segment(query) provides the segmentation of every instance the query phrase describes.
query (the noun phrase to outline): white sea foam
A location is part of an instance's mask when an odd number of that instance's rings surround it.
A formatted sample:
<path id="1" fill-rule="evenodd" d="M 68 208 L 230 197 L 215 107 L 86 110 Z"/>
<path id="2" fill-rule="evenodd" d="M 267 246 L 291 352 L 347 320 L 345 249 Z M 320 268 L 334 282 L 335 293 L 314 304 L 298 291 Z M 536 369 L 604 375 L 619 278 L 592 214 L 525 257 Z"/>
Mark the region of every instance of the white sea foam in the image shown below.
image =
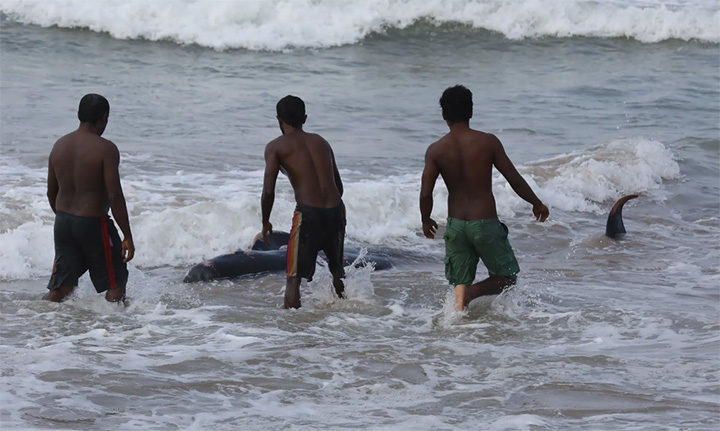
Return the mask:
<path id="1" fill-rule="evenodd" d="M 635 194 L 657 190 L 665 181 L 681 178 L 680 168 L 672 152 L 659 142 L 642 138 L 633 138 L 614 141 L 591 150 L 562 156 L 538 164 L 549 177 L 543 188 L 543 197 L 550 206 L 569 211 L 589 211 L 601 214 L 606 209 L 597 204 L 616 199 L 625 194 Z"/>
<path id="2" fill-rule="evenodd" d="M 260 227 L 261 216 L 258 193 L 262 186 L 261 171 L 240 172 L 233 171 L 198 175 L 189 179 L 171 175 L 139 174 L 124 180 L 137 252 L 132 264 L 139 267 L 186 266 L 214 256 L 250 246 Z M 680 170 L 672 152 L 659 142 L 641 138 L 613 141 L 595 148 L 520 167 L 520 171 L 544 201 L 553 209 L 604 214 L 608 203 L 627 193 L 644 193 L 652 196 L 665 182 L 681 178 Z M 26 168 L 4 158 L 3 166 L 16 166 L 8 174 L 0 173 L 0 214 L 3 220 L 0 226 L 0 279 L 18 279 L 47 276 L 52 264 L 52 214 L 45 199 L 44 170 Z M 382 246 L 416 251 L 432 247 L 421 235 L 417 199 L 419 192 L 418 172 L 378 178 L 354 181 L 346 179 L 344 200 L 347 208 L 347 237 L 350 244 Z M 517 196 L 504 179 L 496 171 L 494 188 L 500 218 L 518 217 L 518 227 L 530 220 L 530 207 Z M 288 181 L 280 180 L 271 220 L 276 230 L 289 230 L 289 220 L 295 205 Z M 447 191 L 440 180 L 436 187 L 433 217 L 441 223 L 447 216 L 446 201 Z M 23 187 L 23 193 L 12 193 L 16 187 Z"/>
<path id="3" fill-rule="evenodd" d="M 13 20 L 45 26 L 55 26 L 67 28 L 86 28 L 122 39 L 170 40 L 180 44 L 195 44 L 221 50 L 235 48 L 258 50 L 282 50 L 290 47 L 321 48 L 358 43 L 372 33 L 382 32 L 389 28 L 405 28 L 423 20 L 436 24 L 461 24 L 497 32 L 511 39 L 551 36 L 627 37 L 650 43 L 671 39 L 695 40 L 720 43 L 720 9 L 714 1 L 678 1 L 671 3 L 660 1 L 602 2 L 583 0 L 412 0 L 322 0 L 310 2 L 303 0 L 252 0 L 205 2 L 198 0 L 173 1 L 109 0 L 90 2 L 79 0 L 2 0 L 0 10 Z"/>

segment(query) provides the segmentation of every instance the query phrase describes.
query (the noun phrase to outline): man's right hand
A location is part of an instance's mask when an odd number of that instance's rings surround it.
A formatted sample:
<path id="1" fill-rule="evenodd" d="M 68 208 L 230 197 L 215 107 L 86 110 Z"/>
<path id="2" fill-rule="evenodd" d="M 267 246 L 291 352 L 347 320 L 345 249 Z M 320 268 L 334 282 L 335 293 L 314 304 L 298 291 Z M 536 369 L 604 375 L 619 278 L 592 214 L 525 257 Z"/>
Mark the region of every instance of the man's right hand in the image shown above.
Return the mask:
<path id="1" fill-rule="evenodd" d="M 135 251 L 135 247 L 132 238 L 127 238 L 122 241 L 122 255 L 124 258 L 124 262 L 128 262 L 133 259 Z"/>
<path id="2" fill-rule="evenodd" d="M 271 223 L 269 222 L 263 222 L 262 232 L 262 236 L 264 243 L 268 246 L 270 245 L 268 235 L 273 232 L 272 231 L 273 227 Z"/>
<path id="3" fill-rule="evenodd" d="M 537 221 L 543 222 L 548 218 L 549 214 L 549 210 L 544 204 L 540 203 L 540 204 L 533 206 L 533 213 L 535 216 Z"/>
<path id="4" fill-rule="evenodd" d="M 106 291 L 105 297 L 107 301 L 121 303 L 125 301 L 125 297 L 126 289 L 124 288 L 118 288 L 114 289 L 110 289 Z"/>
<path id="5" fill-rule="evenodd" d="M 425 235 L 427 238 L 434 239 L 438 226 L 436 222 L 432 219 L 430 218 L 425 221 L 422 222 L 424 236 Z"/>

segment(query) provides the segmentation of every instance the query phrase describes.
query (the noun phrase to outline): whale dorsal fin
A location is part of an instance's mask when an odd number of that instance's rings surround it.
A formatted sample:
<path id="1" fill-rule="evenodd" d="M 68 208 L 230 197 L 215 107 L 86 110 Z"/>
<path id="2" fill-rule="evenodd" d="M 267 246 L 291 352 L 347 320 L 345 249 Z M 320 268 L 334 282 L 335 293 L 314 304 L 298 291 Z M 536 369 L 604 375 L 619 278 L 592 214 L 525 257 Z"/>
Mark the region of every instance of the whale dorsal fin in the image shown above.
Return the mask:
<path id="1" fill-rule="evenodd" d="M 274 231 L 268 235 L 269 245 L 265 244 L 262 238 L 262 233 L 258 233 L 255 237 L 253 241 L 252 250 L 266 251 L 271 250 L 279 250 L 284 246 L 288 245 L 290 235 L 288 232 L 280 231 Z"/>
<path id="2" fill-rule="evenodd" d="M 638 197 L 639 196 L 634 194 L 624 196 L 617 200 L 610 211 L 607 222 L 605 235 L 609 237 L 613 238 L 626 233 L 622 217 L 622 209 L 625 203 L 630 200 Z"/>

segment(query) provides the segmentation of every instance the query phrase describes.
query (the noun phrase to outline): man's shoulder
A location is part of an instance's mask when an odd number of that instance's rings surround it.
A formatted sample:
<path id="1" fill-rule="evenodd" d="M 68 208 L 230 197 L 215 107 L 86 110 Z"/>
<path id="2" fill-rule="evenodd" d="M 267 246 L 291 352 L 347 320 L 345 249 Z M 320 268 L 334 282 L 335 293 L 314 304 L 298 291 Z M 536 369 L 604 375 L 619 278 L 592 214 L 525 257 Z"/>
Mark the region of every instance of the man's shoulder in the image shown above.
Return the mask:
<path id="1" fill-rule="evenodd" d="M 442 151 L 442 145 L 441 140 L 439 140 L 434 142 L 428 146 L 425 152 L 425 156 L 426 162 L 429 160 L 435 160 Z"/>
<path id="2" fill-rule="evenodd" d="M 329 145 L 328 141 L 318 133 L 307 132 L 303 131 L 303 133 L 295 136 L 296 142 L 300 143 L 304 143 L 307 145 Z"/>
<path id="3" fill-rule="evenodd" d="M 58 142 L 68 143 L 75 143 L 88 145 L 102 149 L 117 149 L 115 143 L 108 139 L 94 134 L 76 130 L 67 134 L 59 139 Z"/>
<path id="4" fill-rule="evenodd" d="M 472 129 L 467 129 L 459 133 L 448 133 L 430 145 L 426 151 L 427 156 L 434 158 L 440 157 L 449 152 L 458 152 L 462 153 L 479 148 L 483 148 L 487 151 L 493 151 L 501 144 L 498 138 L 494 134 Z"/>
<path id="5" fill-rule="evenodd" d="M 287 136 L 283 135 L 281 135 L 266 144 L 265 145 L 265 151 L 277 151 L 278 146 L 282 145 L 284 143 L 288 142 Z"/>
<path id="6" fill-rule="evenodd" d="M 79 150 L 87 154 L 94 154 L 96 157 L 107 160 L 119 160 L 120 156 L 119 150 L 116 144 L 110 140 L 96 135 L 89 135 L 84 137 L 79 143 L 81 144 L 76 147 Z"/>
<path id="7" fill-rule="evenodd" d="M 50 153 L 50 159 L 61 159 L 69 157 L 75 157 L 80 154 L 89 156 L 95 159 L 119 159 L 119 149 L 113 142 L 105 138 L 95 135 L 86 134 L 75 131 L 67 134 L 56 141 Z"/>
<path id="8" fill-rule="evenodd" d="M 291 146 L 311 143 L 320 143 L 329 145 L 327 141 L 320 135 L 315 133 L 309 133 L 305 132 L 301 134 L 287 134 L 281 135 L 269 142 L 266 146 L 266 148 L 271 148 L 276 147 L 282 145 L 287 145 Z"/>
<path id="9" fill-rule="evenodd" d="M 107 153 L 114 154 L 119 152 L 118 148 L 113 141 L 107 139 L 100 136 L 90 136 L 86 143 L 96 147 Z"/>
<path id="10" fill-rule="evenodd" d="M 471 129 L 467 129 L 460 134 L 459 134 L 453 138 L 453 145 L 457 145 L 458 147 L 473 151 L 476 149 L 481 148 L 485 151 L 492 151 L 496 150 L 498 145 L 501 145 L 499 139 L 494 134 L 479 130 Z"/>
<path id="11" fill-rule="evenodd" d="M 447 133 L 436 141 L 429 145 L 426 152 L 430 153 L 434 152 L 441 151 L 451 145 L 455 142 L 455 138 L 449 133 Z"/>
<path id="12" fill-rule="evenodd" d="M 444 135 L 428 146 L 428 148 L 433 148 L 438 147 L 443 145 L 448 141 L 449 137 L 449 133 Z"/>
<path id="13" fill-rule="evenodd" d="M 66 134 L 56 140 L 51 151 L 50 155 L 53 156 L 53 154 L 59 154 L 65 153 L 72 150 L 76 143 L 80 141 L 78 137 L 78 132 L 77 130 Z"/>
<path id="14" fill-rule="evenodd" d="M 103 137 L 97 137 L 99 138 L 99 142 L 102 142 L 103 144 L 104 145 L 108 147 L 108 148 L 117 149 L 117 145 L 112 141 Z"/>
<path id="15" fill-rule="evenodd" d="M 75 140 L 76 140 L 77 130 L 68 133 L 62 136 L 58 139 L 56 141 L 54 145 L 55 147 L 65 145 Z"/>
<path id="16" fill-rule="evenodd" d="M 484 142 L 488 142 L 495 143 L 499 142 L 499 139 L 492 133 L 487 132 L 479 130 L 471 129 L 470 129 L 475 138 Z"/>
<path id="17" fill-rule="evenodd" d="M 324 137 L 317 133 L 307 133 L 305 134 L 309 137 L 308 138 L 322 141 L 327 142 L 325 138 Z"/>

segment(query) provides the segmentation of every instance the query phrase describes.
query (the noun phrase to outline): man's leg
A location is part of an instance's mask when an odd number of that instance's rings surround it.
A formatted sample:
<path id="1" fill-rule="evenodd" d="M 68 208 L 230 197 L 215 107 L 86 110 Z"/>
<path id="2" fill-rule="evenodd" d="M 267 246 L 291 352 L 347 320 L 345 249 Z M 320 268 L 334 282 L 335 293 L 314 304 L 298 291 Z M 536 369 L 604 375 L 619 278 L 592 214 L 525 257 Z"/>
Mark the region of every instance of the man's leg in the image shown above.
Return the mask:
<path id="1" fill-rule="evenodd" d="M 301 278 L 297 276 L 289 277 L 288 275 L 284 299 L 284 309 L 292 308 L 296 308 L 296 309 L 301 307 L 300 294 L 300 288 Z"/>
<path id="2" fill-rule="evenodd" d="M 508 287 L 514 285 L 516 281 L 514 279 L 498 275 L 493 275 L 482 281 L 471 285 L 465 285 L 461 284 L 456 286 L 455 294 L 456 300 L 456 310 L 461 311 L 473 300 L 481 296 L 494 295 L 498 295 L 499 294 Z"/>
<path id="3" fill-rule="evenodd" d="M 57 289 L 51 290 L 42 297 L 42 299 L 54 302 L 62 302 L 68 296 L 73 292 L 75 286 L 65 286 Z"/>
<path id="4" fill-rule="evenodd" d="M 475 252 L 480 256 L 489 273 L 494 274 L 517 274 L 520 270 L 511 246 L 508 240 L 508 228 L 498 220 L 482 221 L 470 222 Z M 456 287 L 457 310 L 461 310 L 476 298 L 482 296 L 499 294 L 508 287 L 514 285 L 516 281 L 514 276 L 492 275 L 486 279 L 475 284 Z"/>
<path id="5" fill-rule="evenodd" d="M 73 217 L 59 211 L 56 215 L 53 231 L 55 255 L 50 279 L 47 286 L 49 290 L 41 299 L 56 302 L 62 302 L 73 292 L 78 283 L 78 278 L 88 269 L 85 265 L 81 250 L 78 246 L 72 233 Z"/>
<path id="6" fill-rule="evenodd" d="M 90 279 L 98 293 L 105 292 L 105 298 L 108 302 L 117 303 L 123 303 L 125 299 L 128 276 L 127 265 L 124 261 L 122 254 L 122 243 L 112 220 L 108 217 L 104 217 L 96 221 L 90 219 L 80 226 L 83 233 L 81 244 L 85 258 L 89 266 Z"/>
<path id="7" fill-rule="evenodd" d="M 328 266 L 333 277 L 333 285 L 338 298 L 345 298 L 344 292 L 345 288 L 343 280 L 345 276 L 344 265 L 344 244 L 346 220 L 344 204 L 341 204 L 333 210 L 333 214 L 329 218 L 327 225 L 328 232 L 323 249 L 328 261 Z"/>

